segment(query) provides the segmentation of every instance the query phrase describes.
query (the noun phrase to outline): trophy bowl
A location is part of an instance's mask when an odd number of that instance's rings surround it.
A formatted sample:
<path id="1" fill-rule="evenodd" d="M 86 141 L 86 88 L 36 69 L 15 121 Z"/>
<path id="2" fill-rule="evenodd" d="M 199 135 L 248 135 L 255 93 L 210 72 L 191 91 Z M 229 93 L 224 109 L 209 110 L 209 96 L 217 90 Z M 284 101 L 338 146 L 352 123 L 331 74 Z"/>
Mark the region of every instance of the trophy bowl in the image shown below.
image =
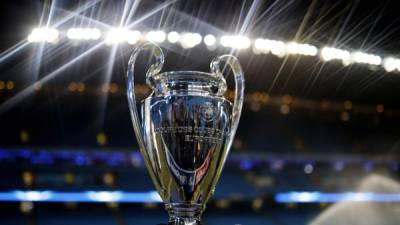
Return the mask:
<path id="1" fill-rule="evenodd" d="M 127 95 L 132 121 L 139 147 L 148 171 L 169 215 L 169 220 L 168 224 L 191 225 L 201 224 L 201 215 L 205 208 L 206 203 L 213 193 L 217 182 L 220 176 L 237 128 L 243 103 L 244 79 L 241 67 L 237 59 L 231 55 L 223 55 L 216 58 L 210 64 L 211 72 L 184 71 L 160 72 L 164 63 L 164 56 L 160 47 L 150 42 L 143 42 L 134 50 L 128 63 L 127 80 Z M 146 83 L 152 88 L 152 94 L 141 102 L 141 117 L 140 119 L 136 104 L 134 89 L 134 64 L 141 50 L 149 50 L 155 59 L 155 63 L 151 65 L 146 74 Z M 236 88 L 233 104 L 223 96 L 228 87 L 220 69 L 220 65 L 222 61 L 230 66 L 234 75 Z"/>

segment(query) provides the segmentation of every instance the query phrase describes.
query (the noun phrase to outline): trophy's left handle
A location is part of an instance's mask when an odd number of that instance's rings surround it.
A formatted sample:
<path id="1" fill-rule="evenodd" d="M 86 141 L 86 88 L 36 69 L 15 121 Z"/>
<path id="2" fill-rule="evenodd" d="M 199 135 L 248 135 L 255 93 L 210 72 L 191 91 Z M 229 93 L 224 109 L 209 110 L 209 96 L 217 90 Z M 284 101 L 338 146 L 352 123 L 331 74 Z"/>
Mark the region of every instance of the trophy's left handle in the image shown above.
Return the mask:
<path id="1" fill-rule="evenodd" d="M 152 64 L 146 73 L 146 81 L 153 89 L 153 85 L 150 78 L 154 75 L 160 72 L 164 64 L 164 55 L 160 47 L 155 44 L 151 42 L 143 42 L 134 50 L 130 57 L 128 65 L 127 76 L 127 96 L 130 112 L 132 122 L 133 126 L 139 146 L 141 152 L 147 167 L 154 181 L 156 179 L 152 167 L 150 164 L 150 159 L 146 149 L 143 133 L 142 126 L 140 121 L 139 114 L 137 108 L 135 95 L 134 88 L 134 78 L 135 74 L 134 71 L 135 67 L 135 62 L 139 54 L 143 50 L 149 50 L 155 59 L 155 63 Z"/>

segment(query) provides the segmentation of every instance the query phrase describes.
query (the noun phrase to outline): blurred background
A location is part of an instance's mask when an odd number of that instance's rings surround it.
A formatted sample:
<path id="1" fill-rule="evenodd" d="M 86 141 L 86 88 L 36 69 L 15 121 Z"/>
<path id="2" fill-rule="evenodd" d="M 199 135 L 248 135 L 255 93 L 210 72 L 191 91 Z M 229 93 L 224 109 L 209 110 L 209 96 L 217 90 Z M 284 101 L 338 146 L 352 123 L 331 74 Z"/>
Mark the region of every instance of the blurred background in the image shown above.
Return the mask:
<path id="1" fill-rule="evenodd" d="M 124 78 L 130 53 L 139 41 L 148 40 L 158 43 L 167 55 L 163 71 L 182 70 L 196 70 L 208 72 L 211 60 L 218 55 L 230 53 L 238 57 L 244 69 L 246 81 L 245 102 L 238 131 L 214 196 L 207 206 L 204 218 L 205 225 L 245 225 L 338 224 L 389 225 L 400 224 L 400 102 L 400 59 L 396 58 L 400 50 L 400 23 L 395 1 L 320 1 L 316 0 L 260 1 L 165 1 L 161 0 L 93 1 L 22 1 L 0 1 L 1 26 L 0 50 L 0 224 L 58 225 L 83 224 L 149 225 L 166 222 L 168 216 L 158 198 L 139 152 L 129 116 Z M 138 61 L 136 93 L 141 100 L 151 93 L 144 81 L 144 74 L 152 61 L 145 54 Z M 228 76 L 227 98 L 232 98 L 233 78 Z"/>

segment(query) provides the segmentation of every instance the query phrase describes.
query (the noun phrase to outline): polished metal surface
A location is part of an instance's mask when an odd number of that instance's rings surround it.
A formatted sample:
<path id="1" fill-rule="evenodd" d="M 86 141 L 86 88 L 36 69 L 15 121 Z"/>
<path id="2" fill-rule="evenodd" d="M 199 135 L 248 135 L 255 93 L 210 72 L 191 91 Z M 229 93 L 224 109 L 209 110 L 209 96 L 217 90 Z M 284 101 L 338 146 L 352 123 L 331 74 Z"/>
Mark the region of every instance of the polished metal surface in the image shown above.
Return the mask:
<path id="1" fill-rule="evenodd" d="M 237 127 L 243 102 L 244 80 L 241 68 L 236 58 L 228 55 L 221 56 L 211 62 L 211 73 L 191 71 L 184 71 L 160 73 L 164 61 L 164 57 L 160 48 L 154 44 L 147 42 L 136 49 L 131 58 L 129 64 L 127 86 L 127 92 L 133 125 L 141 152 L 145 160 L 147 168 L 170 216 L 169 224 L 201 224 L 200 218 L 207 201 L 213 193 L 234 137 Z M 157 62 L 148 69 L 146 79 L 147 83 L 153 90 L 153 94 L 144 100 L 141 105 L 141 118 L 139 118 L 134 92 L 134 63 L 141 49 L 151 50 Z M 235 76 L 236 91 L 234 104 L 225 99 L 223 95 L 227 87 L 219 67 L 221 61 L 225 61 L 231 68 Z"/>
<path id="2" fill-rule="evenodd" d="M 159 192 L 165 203 L 204 204 L 213 191 L 222 168 L 223 162 L 228 149 L 227 141 L 230 133 L 230 126 L 231 104 L 222 98 L 207 96 L 173 95 L 175 96 L 155 97 L 146 99 L 143 105 L 144 115 L 144 126 L 145 143 L 153 169 L 159 179 L 160 187 Z"/>

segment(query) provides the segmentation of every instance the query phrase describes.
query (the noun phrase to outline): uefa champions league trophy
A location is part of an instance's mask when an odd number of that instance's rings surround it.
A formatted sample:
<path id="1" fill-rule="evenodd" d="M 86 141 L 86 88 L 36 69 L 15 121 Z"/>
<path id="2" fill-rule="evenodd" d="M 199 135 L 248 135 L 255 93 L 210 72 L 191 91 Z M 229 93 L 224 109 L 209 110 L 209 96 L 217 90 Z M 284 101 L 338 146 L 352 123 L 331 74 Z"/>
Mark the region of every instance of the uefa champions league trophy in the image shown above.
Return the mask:
<path id="1" fill-rule="evenodd" d="M 200 218 L 205 208 L 205 204 L 213 193 L 222 170 L 237 129 L 243 103 L 244 85 L 244 79 L 241 67 L 237 59 L 231 55 L 223 55 L 214 59 L 210 64 L 211 72 L 184 71 L 160 72 L 164 63 L 164 56 L 161 48 L 150 42 L 144 42 L 137 47 L 131 56 L 129 61 L 127 75 L 127 94 L 131 117 L 137 140 L 147 168 L 155 186 L 169 214 L 169 225 L 201 225 Z M 141 102 L 141 121 L 137 110 L 134 89 L 134 63 L 141 50 L 149 50 L 156 61 L 148 70 L 146 74 L 146 82 L 153 90 L 152 94 Z M 233 72 L 236 86 L 233 104 L 222 96 L 228 87 L 221 72 L 220 66 L 221 61 L 230 66 Z"/>

